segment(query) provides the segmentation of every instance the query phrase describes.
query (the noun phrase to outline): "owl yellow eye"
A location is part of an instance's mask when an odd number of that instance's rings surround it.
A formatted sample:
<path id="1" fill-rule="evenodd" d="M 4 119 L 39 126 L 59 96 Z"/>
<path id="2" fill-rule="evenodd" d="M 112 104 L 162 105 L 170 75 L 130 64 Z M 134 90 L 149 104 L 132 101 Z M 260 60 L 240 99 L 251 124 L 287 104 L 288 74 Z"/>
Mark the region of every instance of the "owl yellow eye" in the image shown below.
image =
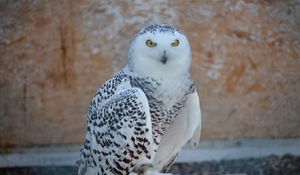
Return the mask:
<path id="1" fill-rule="evenodd" d="M 158 44 L 156 43 L 149 39 L 149 40 L 146 41 L 146 45 L 149 47 L 154 47 Z"/>
<path id="2" fill-rule="evenodd" d="M 179 40 L 177 39 L 172 43 L 171 44 L 172 47 L 177 47 L 179 44 Z"/>

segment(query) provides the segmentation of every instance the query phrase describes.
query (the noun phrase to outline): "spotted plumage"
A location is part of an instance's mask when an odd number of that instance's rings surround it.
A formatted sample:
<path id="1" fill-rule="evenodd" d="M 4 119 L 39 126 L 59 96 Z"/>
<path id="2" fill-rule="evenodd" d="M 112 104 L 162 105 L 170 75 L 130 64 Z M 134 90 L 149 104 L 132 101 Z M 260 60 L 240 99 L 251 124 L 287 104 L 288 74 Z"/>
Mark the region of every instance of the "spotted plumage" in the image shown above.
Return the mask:
<path id="1" fill-rule="evenodd" d="M 169 25 L 163 24 L 154 24 L 152 25 L 151 25 L 142 30 L 138 33 L 138 35 L 142 35 L 148 32 L 149 33 L 155 34 L 156 33 L 163 33 L 165 32 L 171 34 L 175 34 L 173 33 L 178 32 L 182 33 L 182 32 L 175 28 Z"/>
<path id="2" fill-rule="evenodd" d="M 150 172 L 154 173 L 165 172 L 173 163 L 182 147 L 190 139 L 195 143 L 199 141 L 200 121 L 200 110 L 197 92 L 193 82 L 189 74 L 191 56 L 189 44 L 185 36 L 175 28 L 165 24 L 152 25 L 140 31 L 131 44 L 128 56 L 129 61 L 127 65 L 110 79 L 103 84 L 97 92 L 90 105 L 88 113 L 86 139 L 81 151 L 78 174 L 99 174 L 104 175 L 117 174 L 145 173 Z M 158 45 L 154 48 L 149 48 L 144 43 L 150 39 Z M 175 39 L 179 40 L 181 45 L 174 49 L 171 44 Z"/>

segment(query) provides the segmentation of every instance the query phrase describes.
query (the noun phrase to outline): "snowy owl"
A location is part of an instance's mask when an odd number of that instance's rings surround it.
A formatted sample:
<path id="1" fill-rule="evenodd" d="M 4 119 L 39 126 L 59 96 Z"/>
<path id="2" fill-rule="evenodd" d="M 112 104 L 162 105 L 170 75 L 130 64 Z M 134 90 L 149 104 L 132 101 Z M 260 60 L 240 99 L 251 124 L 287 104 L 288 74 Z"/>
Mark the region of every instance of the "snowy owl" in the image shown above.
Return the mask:
<path id="1" fill-rule="evenodd" d="M 128 54 L 128 64 L 100 87 L 93 99 L 89 107 L 87 122 L 88 123 L 85 142 L 81 150 L 80 159 L 77 163 L 79 164 L 78 174 L 83 175 L 99 175 L 156 174 L 163 174 L 172 165 L 183 146 L 189 141 L 193 146 L 197 146 L 200 138 L 201 114 L 199 101 L 197 91 L 189 73 L 191 61 L 191 50 L 187 37 L 179 30 L 167 24 L 155 24 L 142 29 L 135 37 L 131 43 Z"/>

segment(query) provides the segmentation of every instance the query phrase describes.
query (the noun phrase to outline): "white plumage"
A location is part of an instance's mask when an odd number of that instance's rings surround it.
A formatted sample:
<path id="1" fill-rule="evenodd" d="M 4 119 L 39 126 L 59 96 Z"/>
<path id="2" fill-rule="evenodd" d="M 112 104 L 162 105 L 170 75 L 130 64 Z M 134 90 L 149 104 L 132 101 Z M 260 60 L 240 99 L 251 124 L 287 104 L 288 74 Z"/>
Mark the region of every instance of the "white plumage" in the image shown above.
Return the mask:
<path id="1" fill-rule="evenodd" d="M 201 114 L 199 101 L 197 92 L 189 73 L 191 61 L 191 52 L 188 40 L 184 34 L 168 24 L 150 25 L 141 30 L 132 42 L 128 54 L 128 64 L 108 81 L 103 84 L 97 92 L 90 105 L 88 116 L 88 126 L 86 134 L 86 140 L 81 150 L 81 156 L 78 162 L 79 166 L 78 173 L 87 175 L 102 174 L 158 174 L 166 171 L 173 163 L 183 146 L 190 140 L 193 146 L 198 144 L 200 136 L 201 122 Z"/>

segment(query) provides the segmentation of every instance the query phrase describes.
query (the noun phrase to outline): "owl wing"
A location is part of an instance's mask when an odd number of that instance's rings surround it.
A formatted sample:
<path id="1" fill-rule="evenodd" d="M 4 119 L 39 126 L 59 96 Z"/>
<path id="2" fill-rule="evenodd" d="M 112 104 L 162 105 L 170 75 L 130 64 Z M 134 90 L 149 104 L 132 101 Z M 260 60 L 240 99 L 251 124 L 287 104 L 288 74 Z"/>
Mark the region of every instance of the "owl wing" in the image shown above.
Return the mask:
<path id="1" fill-rule="evenodd" d="M 197 146 L 200 138 L 201 122 L 201 113 L 199 100 L 197 91 L 195 91 L 188 95 L 187 99 L 183 108 L 177 117 L 172 125 L 170 125 L 166 132 L 163 136 L 161 141 L 154 159 L 154 163 L 153 164 L 155 168 L 160 170 L 165 171 L 172 165 L 176 158 L 179 152 L 186 143 L 190 140 L 193 146 Z"/>
<path id="2" fill-rule="evenodd" d="M 79 162 L 79 174 L 127 174 L 133 170 L 138 165 L 151 163 L 153 159 L 152 136 L 151 128 L 152 128 L 148 101 L 143 91 L 138 88 L 127 88 L 117 93 L 112 97 L 108 99 L 106 104 L 90 113 L 88 121 L 88 129 L 85 143 L 81 151 L 81 159 Z"/>

